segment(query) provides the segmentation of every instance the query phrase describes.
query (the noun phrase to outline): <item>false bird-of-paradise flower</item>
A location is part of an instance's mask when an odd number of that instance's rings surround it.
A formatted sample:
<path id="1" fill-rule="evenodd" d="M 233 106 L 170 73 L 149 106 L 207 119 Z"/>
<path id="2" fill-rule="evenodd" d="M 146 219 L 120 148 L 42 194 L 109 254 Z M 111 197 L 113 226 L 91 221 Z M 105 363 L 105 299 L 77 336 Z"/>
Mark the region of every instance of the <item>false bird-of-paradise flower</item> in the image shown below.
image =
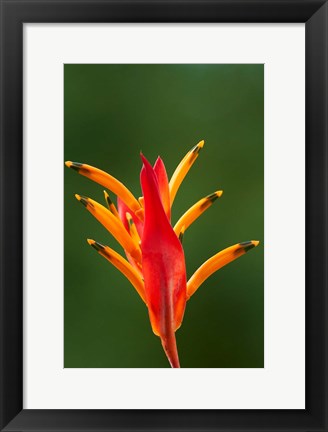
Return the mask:
<path id="1" fill-rule="evenodd" d="M 138 199 L 119 181 L 109 174 L 97 168 L 84 164 L 68 161 L 66 165 L 111 191 L 117 196 L 117 208 L 111 200 L 108 193 L 104 191 L 107 208 L 90 198 L 79 195 L 75 196 L 97 220 L 111 233 L 124 249 L 127 260 L 111 248 L 88 238 L 88 243 L 101 255 L 122 272 L 135 288 L 148 309 L 152 330 L 161 340 L 163 348 L 172 368 L 180 368 L 175 333 L 182 322 L 187 301 L 207 278 L 219 269 L 247 252 L 258 245 L 259 241 L 246 241 L 227 248 L 216 254 L 201 265 L 187 282 L 184 252 L 182 246 L 182 237 L 191 224 L 221 196 L 223 192 L 219 190 L 200 200 L 184 213 L 173 227 L 171 223 L 171 208 L 179 187 L 204 145 L 204 141 L 200 141 L 196 146 L 187 153 L 178 166 L 169 181 L 163 161 L 159 156 L 153 167 L 141 153 L 142 165 L 140 177 L 143 196 Z"/>

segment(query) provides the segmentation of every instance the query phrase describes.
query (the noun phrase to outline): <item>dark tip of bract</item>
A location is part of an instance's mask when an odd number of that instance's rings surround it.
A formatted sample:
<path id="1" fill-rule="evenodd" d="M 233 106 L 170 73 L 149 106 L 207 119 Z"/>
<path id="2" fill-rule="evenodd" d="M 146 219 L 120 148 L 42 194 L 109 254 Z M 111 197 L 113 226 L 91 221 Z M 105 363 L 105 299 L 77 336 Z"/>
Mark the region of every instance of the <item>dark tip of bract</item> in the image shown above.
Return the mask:
<path id="1" fill-rule="evenodd" d="M 256 246 L 252 241 L 247 241 L 245 242 L 239 243 L 239 245 L 243 248 L 245 252 L 249 252 L 248 251 Z"/>
<path id="2" fill-rule="evenodd" d="M 106 200 L 109 206 L 113 204 L 112 200 L 110 199 L 109 195 L 106 195 Z"/>
<path id="3" fill-rule="evenodd" d="M 76 162 L 72 162 L 70 166 L 71 169 L 78 171 L 82 168 L 83 164 L 81 163 Z"/>
<path id="4" fill-rule="evenodd" d="M 180 244 L 181 242 L 182 244 L 184 233 L 182 230 L 179 235 Z"/>
<path id="5" fill-rule="evenodd" d="M 211 194 L 206 197 L 207 199 L 208 200 L 212 202 L 214 202 L 217 198 L 218 200 L 218 194 L 216 193 L 212 193 L 214 194 Z"/>
<path id="6" fill-rule="evenodd" d="M 253 241 L 247 241 L 239 243 L 240 246 L 248 246 L 254 243 L 251 242 Z"/>
<path id="7" fill-rule="evenodd" d="M 79 201 L 86 207 L 87 207 L 88 203 L 88 199 L 85 197 L 83 197 L 81 196 Z"/>
<path id="8" fill-rule="evenodd" d="M 204 140 L 200 141 L 195 147 L 193 147 L 191 151 L 197 155 L 203 147 L 204 145 Z"/>
<path id="9" fill-rule="evenodd" d="M 198 144 L 194 147 L 193 146 L 192 152 L 196 154 L 198 154 L 200 152 L 201 148 Z"/>
<path id="10" fill-rule="evenodd" d="M 91 243 L 91 246 L 97 251 L 103 250 L 106 247 L 100 243 L 95 241 L 94 243 Z"/>
<path id="11" fill-rule="evenodd" d="M 80 200 L 79 198 L 80 203 L 84 205 L 84 207 L 87 207 L 88 204 L 90 204 L 88 200 L 88 197 L 87 197 L 80 195 Z"/>
<path id="12" fill-rule="evenodd" d="M 206 209 L 219 197 L 217 193 L 213 193 L 205 197 L 205 199 L 201 205 L 200 208 L 200 210 L 202 210 Z"/>

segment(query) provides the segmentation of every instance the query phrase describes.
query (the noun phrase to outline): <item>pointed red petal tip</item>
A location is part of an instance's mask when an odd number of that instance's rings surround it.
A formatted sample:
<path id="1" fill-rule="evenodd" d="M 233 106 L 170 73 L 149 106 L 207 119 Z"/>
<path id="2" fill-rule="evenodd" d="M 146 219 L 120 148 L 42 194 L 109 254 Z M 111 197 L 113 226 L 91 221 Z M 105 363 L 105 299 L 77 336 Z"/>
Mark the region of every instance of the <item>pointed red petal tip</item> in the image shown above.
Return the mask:
<path id="1" fill-rule="evenodd" d="M 140 156 L 143 163 L 144 165 L 148 164 L 151 168 L 151 166 L 149 162 L 143 154 L 144 153 L 140 152 Z"/>
<path id="2" fill-rule="evenodd" d="M 156 173 L 146 158 L 142 154 L 143 167 L 141 171 L 141 183 L 144 199 L 145 216 L 142 243 L 142 265 L 147 301 L 151 323 L 154 333 L 160 336 L 164 349 L 172 367 L 179 367 L 179 363 L 175 337 L 175 331 L 180 325 L 182 321 L 186 302 L 186 273 L 183 249 L 165 213 L 160 195 Z"/>
<path id="3" fill-rule="evenodd" d="M 154 171 L 156 175 L 157 179 L 159 192 L 164 209 L 167 216 L 170 221 L 171 217 L 171 207 L 170 198 L 169 185 L 168 178 L 165 166 L 161 158 L 160 159 L 159 155 L 154 165 Z"/>

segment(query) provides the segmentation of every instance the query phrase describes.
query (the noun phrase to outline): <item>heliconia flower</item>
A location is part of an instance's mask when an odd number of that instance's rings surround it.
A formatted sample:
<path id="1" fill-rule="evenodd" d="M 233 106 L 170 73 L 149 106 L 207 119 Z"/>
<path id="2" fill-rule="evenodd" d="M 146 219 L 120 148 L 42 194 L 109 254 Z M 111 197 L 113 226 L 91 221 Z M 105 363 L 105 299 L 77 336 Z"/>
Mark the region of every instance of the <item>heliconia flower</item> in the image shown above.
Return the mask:
<path id="1" fill-rule="evenodd" d="M 68 161 L 65 165 L 105 187 L 117 195 L 117 208 L 111 200 L 108 193 L 104 191 L 107 208 L 90 198 L 79 195 L 75 196 L 97 220 L 111 233 L 124 249 L 127 260 L 111 248 L 88 238 L 89 244 L 126 276 L 136 290 L 148 309 L 152 331 L 161 338 L 162 345 L 172 368 L 180 368 L 175 332 L 181 326 L 187 301 L 207 278 L 219 269 L 241 256 L 260 243 L 256 241 L 249 241 L 236 244 L 221 251 L 203 263 L 187 282 L 185 259 L 182 244 L 183 235 L 190 225 L 224 193 L 219 190 L 200 200 L 184 213 L 173 227 L 171 223 L 171 208 L 179 187 L 204 145 L 204 141 L 200 141 L 196 146 L 187 153 L 178 166 L 169 181 L 163 161 L 159 156 L 153 167 L 141 153 L 143 165 L 139 176 L 143 195 L 138 199 L 120 182 L 109 174 L 97 168 L 84 164 Z"/>

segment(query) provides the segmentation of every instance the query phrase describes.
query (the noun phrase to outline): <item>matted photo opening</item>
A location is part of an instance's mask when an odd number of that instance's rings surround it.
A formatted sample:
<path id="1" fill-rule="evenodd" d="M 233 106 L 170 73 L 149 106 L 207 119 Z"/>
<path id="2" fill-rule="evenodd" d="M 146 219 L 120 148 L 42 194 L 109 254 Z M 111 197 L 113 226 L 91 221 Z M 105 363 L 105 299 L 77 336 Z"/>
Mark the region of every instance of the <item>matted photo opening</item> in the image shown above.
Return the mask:
<path id="1" fill-rule="evenodd" d="M 64 161 L 67 167 L 64 172 L 64 368 L 264 368 L 264 64 L 64 64 Z"/>

